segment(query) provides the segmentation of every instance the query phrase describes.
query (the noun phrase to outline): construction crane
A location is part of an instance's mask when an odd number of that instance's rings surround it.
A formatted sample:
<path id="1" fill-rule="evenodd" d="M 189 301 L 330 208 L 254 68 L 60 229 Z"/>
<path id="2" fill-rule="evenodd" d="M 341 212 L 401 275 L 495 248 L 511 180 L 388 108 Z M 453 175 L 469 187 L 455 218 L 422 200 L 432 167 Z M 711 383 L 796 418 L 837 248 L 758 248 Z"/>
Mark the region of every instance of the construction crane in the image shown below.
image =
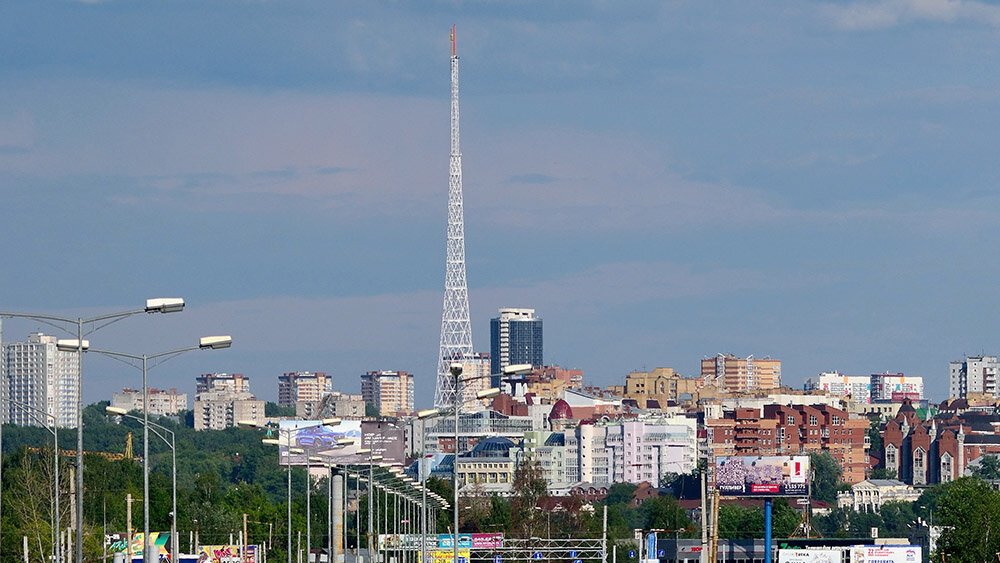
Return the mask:
<path id="1" fill-rule="evenodd" d="M 96 451 L 84 451 L 84 455 L 94 455 L 111 461 L 130 460 L 135 459 L 133 451 L 133 436 L 131 432 L 127 432 L 124 453 Z M 60 449 L 60 457 L 76 458 L 77 450 L 72 450 Z M 36 447 L 26 447 L 27 451 L 34 454 L 51 451 L 47 449 Z"/>

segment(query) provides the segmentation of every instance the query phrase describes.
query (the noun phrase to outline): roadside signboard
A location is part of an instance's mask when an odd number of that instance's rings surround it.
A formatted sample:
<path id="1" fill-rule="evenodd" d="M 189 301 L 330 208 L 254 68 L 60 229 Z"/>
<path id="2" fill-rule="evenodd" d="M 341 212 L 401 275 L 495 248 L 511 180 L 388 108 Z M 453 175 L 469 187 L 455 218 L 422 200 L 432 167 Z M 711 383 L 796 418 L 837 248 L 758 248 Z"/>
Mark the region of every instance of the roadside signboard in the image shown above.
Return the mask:
<path id="1" fill-rule="evenodd" d="M 808 548 L 806 549 L 783 549 L 779 550 L 778 559 L 778 563 L 842 563 L 844 560 L 845 549 L 841 548 Z"/>
<path id="2" fill-rule="evenodd" d="M 422 536 L 418 534 L 379 534 L 377 538 L 377 550 L 417 550 L 421 549 Z M 459 549 L 495 549 L 503 547 L 504 537 L 502 533 L 476 533 L 472 534 L 459 534 Z M 428 549 L 444 549 L 453 550 L 453 535 L 449 534 L 428 535 Z"/>
<path id="3" fill-rule="evenodd" d="M 724 496 L 749 497 L 808 496 L 809 456 L 721 456 L 716 458 L 715 471 L 715 485 L 720 494 Z"/>
<path id="4" fill-rule="evenodd" d="M 920 546 L 879 546 L 869 545 L 867 546 L 858 546 L 850 548 L 851 559 L 851 563 L 922 563 L 922 552 Z"/>

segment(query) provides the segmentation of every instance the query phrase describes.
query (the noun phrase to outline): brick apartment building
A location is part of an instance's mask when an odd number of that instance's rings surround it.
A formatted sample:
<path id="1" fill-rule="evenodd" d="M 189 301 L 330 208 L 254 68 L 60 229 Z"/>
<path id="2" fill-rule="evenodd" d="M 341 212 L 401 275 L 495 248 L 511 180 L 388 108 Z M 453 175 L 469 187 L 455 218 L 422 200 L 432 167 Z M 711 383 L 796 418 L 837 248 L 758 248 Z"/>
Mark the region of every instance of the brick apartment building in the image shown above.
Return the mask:
<path id="1" fill-rule="evenodd" d="M 868 420 L 850 417 L 846 411 L 826 405 L 766 405 L 760 410 L 752 408 L 740 408 L 724 413 L 723 418 L 706 420 L 708 443 L 714 455 L 797 455 L 828 451 L 841 466 L 843 482 L 851 484 L 865 480 L 868 463 L 865 441 Z"/>

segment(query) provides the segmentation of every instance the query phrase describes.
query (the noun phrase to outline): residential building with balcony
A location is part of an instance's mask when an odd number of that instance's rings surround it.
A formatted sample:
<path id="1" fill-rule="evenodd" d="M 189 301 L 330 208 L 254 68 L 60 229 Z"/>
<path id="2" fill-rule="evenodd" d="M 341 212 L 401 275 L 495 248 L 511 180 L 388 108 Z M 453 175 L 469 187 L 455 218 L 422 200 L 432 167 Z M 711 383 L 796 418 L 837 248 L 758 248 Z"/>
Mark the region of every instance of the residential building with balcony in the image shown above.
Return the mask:
<path id="1" fill-rule="evenodd" d="M 767 357 L 755 359 L 752 355 L 745 358 L 738 357 L 731 354 L 720 354 L 711 358 L 705 358 L 701 360 L 701 377 L 703 386 L 709 386 L 730 393 L 748 393 L 763 390 L 770 390 L 779 388 L 781 384 L 781 361 Z"/>
<path id="2" fill-rule="evenodd" d="M 380 370 L 382 371 L 370 371 L 361 376 L 361 388 L 363 400 L 377 410 L 380 416 L 395 416 L 413 413 L 414 397 L 414 387 L 413 376 L 405 371 Z"/>
<path id="3" fill-rule="evenodd" d="M 154 388 L 148 388 L 149 402 L 149 414 L 159 416 L 175 416 L 189 408 L 187 393 L 179 393 L 176 388 L 165 390 Z M 141 411 L 143 407 L 143 393 L 141 389 L 123 388 L 121 392 L 113 393 L 111 406 L 129 411 Z"/>
<path id="4" fill-rule="evenodd" d="M 316 403 L 321 400 L 323 396 L 333 391 L 333 379 L 324 372 L 294 371 L 278 375 L 278 404 L 287 407 L 294 407 L 299 401 Z"/>

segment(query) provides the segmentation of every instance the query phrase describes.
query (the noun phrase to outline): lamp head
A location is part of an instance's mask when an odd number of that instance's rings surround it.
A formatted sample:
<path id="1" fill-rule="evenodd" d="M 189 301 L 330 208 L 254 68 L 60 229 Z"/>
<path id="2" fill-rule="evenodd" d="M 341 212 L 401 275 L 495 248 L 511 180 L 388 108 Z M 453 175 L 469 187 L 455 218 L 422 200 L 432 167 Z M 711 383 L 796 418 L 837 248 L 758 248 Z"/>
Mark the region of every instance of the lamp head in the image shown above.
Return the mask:
<path id="1" fill-rule="evenodd" d="M 79 339 L 58 339 L 56 343 L 57 350 L 65 352 L 76 352 L 80 350 L 87 351 L 89 348 L 89 340 L 82 340 L 82 347 Z"/>
<path id="2" fill-rule="evenodd" d="M 463 370 L 463 364 L 459 363 L 451 363 L 449 370 L 452 376 L 457 378 L 462 374 Z"/>
<path id="3" fill-rule="evenodd" d="M 505 375 L 509 375 L 526 374 L 531 372 L 533 368 L 532 364 L 516 364 L 512 365 L 509 365 L 503 368 L 503 372 Z"/>
<path id="4" fill-rule="evenodd" d="M 491 389 L 484 390 L 477 393 L 476 398 L 479 399 L 488 399 L 496 397 L 500 394 L 500 388 L 489 388 Z"/>
<path id="5" fill-rule="evenodd" d="M 424 419 L 435 416 L 440 413 L 440 409 L 429 409 L 421 410 L 417 412 L 417 419 Z"/>
<path id="6" fill-rule="evenodd" d="M 208 336 L 200 338 L 199 343 L 199 348 L 204 349 L 223 349 L 231 347 L 232 343 L 232 337 L 227 335 L 225 336 Z"/>
<path id="7" fill-rule="evenodd" d="M 179 312 L 184 309 L 185 303 L 183 298 L 151 298 L 153 299 L 146 299 L 145 312 L 150 313 L 168 313 Z"/>
<path id="8" fill-rule="evenodd" d="M 106 413 L 116 415 L 125 415 L 129 412 L 125 409 L 111 406 L 107 406 L 105 409 Z"/>

